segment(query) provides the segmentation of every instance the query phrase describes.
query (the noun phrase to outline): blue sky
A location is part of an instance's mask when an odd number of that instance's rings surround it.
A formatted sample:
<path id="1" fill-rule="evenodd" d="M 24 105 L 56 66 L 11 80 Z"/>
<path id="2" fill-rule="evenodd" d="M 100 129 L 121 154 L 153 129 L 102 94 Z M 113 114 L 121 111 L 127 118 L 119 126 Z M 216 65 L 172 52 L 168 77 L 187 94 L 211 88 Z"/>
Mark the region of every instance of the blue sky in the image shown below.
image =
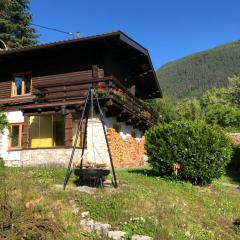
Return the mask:
<path id="1" fill-rule="evenodd" d="M 155 69 L 168 62 L 192 53 L 207 49 L 225 43 L 240 39 L 240 13 L 239 15 L 240 4 L 240 0 L 116 0 L 88 0 L 32 0 L 31 6 L 31 10 L 33 14 L 33 23 L 73 32 L 79 31 L 82 36 L 94 35 L 96 34 L 121 30 L 137 41 L 149 50 Z M 38 33 L 42 34 L 40 41 L 43 42 L 56 41 L 71 38 L 70 36 L 38 28 Z"/>

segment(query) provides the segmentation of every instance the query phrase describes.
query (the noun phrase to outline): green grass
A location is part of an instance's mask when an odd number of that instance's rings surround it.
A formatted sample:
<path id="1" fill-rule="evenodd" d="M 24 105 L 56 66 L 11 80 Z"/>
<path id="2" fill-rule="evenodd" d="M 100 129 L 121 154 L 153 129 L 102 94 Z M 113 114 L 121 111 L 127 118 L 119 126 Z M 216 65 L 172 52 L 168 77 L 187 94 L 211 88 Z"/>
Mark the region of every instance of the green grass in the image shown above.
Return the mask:
<path id="1" fill-rule="evenodd" d="M 66 191 L 61 190 L 65 173 L 65 169 L 54 169 L 0 168 L 0 240 L 3 234 L 10 239 L 19 239 L 20 234 L 29 236 L 24 239 L 98 239 L 97 237 L 83 231 L 80 225 L 80 215 L 73 215 L 70 200 L 74 200 L 81 211 L 90 211 L 91 217 L 96 220 L 109 223 L 116 228 L 127 231 L 129 235 L 136 234 L 148 235 L 160 239 L 172 239 L 176 240 L 189 239 L 240 239 L 240 190 L 233 187 L 222 186 L 222 182 L 233 183 L 238 183 L 230 177 L 226 176 L 209 186 L 201 187 L 184 182 L 179 182 L 152 176 L 148 169 L 140 169 L 128 171 L 116 171 L 120 187 L 117 189 L 107 188 L 103 190 L 99 190 L 93 195 L 89 195 L 76 191 L 74 184 L 75 177 L 72 176 Z M 38 200 L 32 207 L 26 208 L 26 202 Z M 130 218 L 143 218 L 137 221 L 131 221 Z"/>

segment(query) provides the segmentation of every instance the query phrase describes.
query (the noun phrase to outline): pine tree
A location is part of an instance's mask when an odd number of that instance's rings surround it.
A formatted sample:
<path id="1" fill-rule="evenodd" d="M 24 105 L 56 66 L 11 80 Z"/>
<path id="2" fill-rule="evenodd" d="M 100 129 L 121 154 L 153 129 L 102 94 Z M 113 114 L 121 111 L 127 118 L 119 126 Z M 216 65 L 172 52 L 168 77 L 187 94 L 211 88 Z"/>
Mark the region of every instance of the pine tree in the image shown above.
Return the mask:
<path id="1" fill-rule="evenodd" d="M 31 46 L 37 44 L 37 39 L 39 35 L 37 34 L 35 29 L 29 26 L 32 20 L 32 16 L 29 6 L 30 0 L 0 0 L 0 38 L 6 43 L 9 48 L 15 48 L 27 46 Z"/>

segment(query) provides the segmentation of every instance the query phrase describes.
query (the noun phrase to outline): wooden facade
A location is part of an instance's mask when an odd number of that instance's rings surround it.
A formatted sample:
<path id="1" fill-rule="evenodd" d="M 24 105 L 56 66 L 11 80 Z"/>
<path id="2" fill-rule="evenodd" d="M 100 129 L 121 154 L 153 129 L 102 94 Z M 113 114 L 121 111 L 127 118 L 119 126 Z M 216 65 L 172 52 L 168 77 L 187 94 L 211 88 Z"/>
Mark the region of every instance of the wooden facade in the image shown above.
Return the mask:
<path id="1" fill-rule="evenodd" d="M 113 116 L 117 118 L 117 121 L 122 122 L 144 131 L 156 121 L 156 117 L 144 104 L 142 100 L 161 97 L 161 90 L 158 82 L 147 50 L 120 31 L 112 33 L 54 43 L 46 44 L 30 47 L 0 51 L 0 104 L 5 111 L 22 111 L 24 115 L 24 122 L 22 147 L 27 149 L 29 136 L 28 127 L 29 116 L 36 116 L 55 113 L 64 114 L 65 118 L 65 147 L 72 147 L 72 114 L 81 113 L 88 89 L 91 85 L 97 90 L 101 104 L 105 112 L 107 117 Z M 13 96 L 12 91 L 13 76 L 20 74 L 25 73 L 31 74 L 31 90 L 30 94 L 18 96 Z"/>

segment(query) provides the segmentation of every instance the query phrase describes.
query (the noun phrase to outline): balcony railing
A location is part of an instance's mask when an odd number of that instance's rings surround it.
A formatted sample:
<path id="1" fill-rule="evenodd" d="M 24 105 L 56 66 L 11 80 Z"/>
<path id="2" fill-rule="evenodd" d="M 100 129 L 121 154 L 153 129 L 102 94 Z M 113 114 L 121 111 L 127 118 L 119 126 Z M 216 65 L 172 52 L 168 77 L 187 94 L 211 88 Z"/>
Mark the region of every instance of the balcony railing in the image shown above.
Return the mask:
<path id="1" fill-rule="evenodd" d="M 125 114 L 129 114 L 133 120 L 136 119 L 141 122 L 145 122 L 145 125 L 151 125 L 155 122 L 157 118 L 151 110 L 141 101 L 130 92 L 119 80 L 112 76 L 108 77 L 100 78 L 89 80 L 85 80 L 60 82 L 56 82 L 49 84 L 45 84 L 37 86 L 33 89 L 33 92 L 36 96 L 35 100 L 35 104 L 43 105 L 50 104 L 54 102 L 64 101 L 70 103 L 70 102 L 74 103 L 75 100 L 84 100 L 86 97 L 87 91 L 91 85 L 96 89 L 101 100 L 111 100 L 116 105 L 118 105 L 120 110 Z"/>

